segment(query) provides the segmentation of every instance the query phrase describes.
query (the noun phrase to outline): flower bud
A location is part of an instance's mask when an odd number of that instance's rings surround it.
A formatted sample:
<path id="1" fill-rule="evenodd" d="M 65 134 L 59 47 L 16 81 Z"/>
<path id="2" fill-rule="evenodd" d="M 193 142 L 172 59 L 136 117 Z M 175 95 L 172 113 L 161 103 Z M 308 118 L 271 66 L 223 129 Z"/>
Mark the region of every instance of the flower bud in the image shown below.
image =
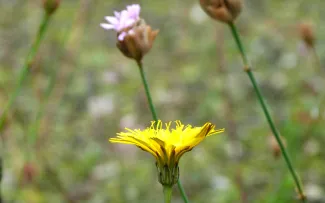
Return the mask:
<path id="1" fill-rule="evenodd" d="M 309 47 L 313 47 L 315 42 L 315 37 L 313 28 L 311 24 L 307 23 L 301 23 L 299 26 L 299 31 L 301 38 L 306 44 Z"/>
<path id="2" fill-rule="evenodd" d="M 47 13 L 49 15 L 53 14 L 56 11 L 60 4 L 61 0 L 42 0 L 43 2 L 43 7 Z"/>
<path id="3" fill-rule="evenodd" d="M 243 0 L 200 0 L 200 4 L 203 10 L 212 18 L 226 23 L 230 23 L 234 21 L 240 13 L 242 9 L 243 4 Z"/>
<path id="4" fill-rule="evenodd" d="M 272 151 L 273 155 L 275 158 L 279 158 L 281 154 L 281 149 L 275 137 L 276 136 L 270 135 L 268 139 L 269 144 L 270 148 Z M 286 142 L 285 138 L 281 136 L 281 138 L 280 136 L 282 142 L 285 148 L 286 146 Z"/>
<path id="5" fill-rule="evenodd" d="M 152 47 L 154 41 L 159 31 L 158 30 L 154 30 L 149 26 L 145 24 L 143 20 L 141 20 L 140 23 L 128 29 L 127 31 L 123 30 L 123 32 L 127 33 L 124 38 L 123 40 L 118 40 L 117 42 L 117 46 L 122 53 L 127 57 L 132 58 L 139 62 L 140 61 L 141 61 L 143 57 Z"/>

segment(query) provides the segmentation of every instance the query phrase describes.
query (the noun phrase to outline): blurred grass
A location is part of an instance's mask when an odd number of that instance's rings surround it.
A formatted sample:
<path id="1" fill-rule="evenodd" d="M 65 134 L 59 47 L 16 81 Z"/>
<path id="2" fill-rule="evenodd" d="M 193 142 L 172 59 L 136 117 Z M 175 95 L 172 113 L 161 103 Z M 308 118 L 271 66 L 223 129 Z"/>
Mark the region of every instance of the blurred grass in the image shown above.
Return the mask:
<path id="1" fill-rule="evenodd" d="M 19 97 L 10 112 L 3 135 L 6 142 L 4 179 L 2 189 L 8 202 L 149 202 L 162 202 L 161 187 L 158 183 L 153 158 L 134 147 L 108 144 L 107 140 L 125 127 L 140 128 L 147 126 L 151 119 L 144 92 L 135 62 L 125 58 L 115 47 L 115 33 L 105 31 L 99 27 L 105 16 L 111 15 L 113 10 L 123 9 L 126 4 L 138 3 L 142 4 L 142 17 L 160 32 L 152 50 L 144 59 L 144 64 L 158 114 L 164 121 L 180 119 L 185 123 L 200 125 L 210 120 L 219 127 L 227 127 L 226 133 L 213 137 L 183 157 L 180 165 L 182 182 L 192 202 L 244 202 L 241 195 L 246 195 L 246 202 L 296 202 L 294 185 L 282 160 L 274 158 L 268 143 L 269 130 L 255 98 L 253 90 L 244 73 L 239 69 L 241 62 L 230 32 L 221 25 L 212 21 L 201 12 L 196 1 L 135 1 L 72 0 L 64 1 L 52 20 L 48 33 L 33 65 L 33 72 L 28 78 Z M 313 1 L 293 0 L 283 1 L 245 0 L 245 9 L 237 23 L 241 32 L 258 81 L 269 105 L 274 119 L 287 143 L 287 147 L 303 183 L 310 203 L 325 202 L 324 167 L 324 108 L 319 106 L 324 84 L 324 74 L 318 71 L 313 57 L 300 40 L 296 26 L 305 19 L 314 23 L 317 40 L 316 47 L 323 69 L 325 49 L 323 45 L 325 28 L 323 7 L 325 2 L 318 0 Z M 41 18 L 42 11 L 38 1 L 0 1 L 0 46 L 0 103 L 4 105 L 13 89 L 20 69 Z M 36 171 L 31 181 L 26 179 L 26 138 L 29 126 L 33 123 L 49 82 L 51 68 L 58 71 L 57 80 L 41 123 L 38 137 L 31 162 Z M 175 186 L 173 194 L 173 202 L 183 202 Z M 238 187 L 238 172 L 243 183 Z M 234 128 L 236 133 L 234 140 L 230 134 Z M 219 71 L 222 63 L 224 71 Z"/>

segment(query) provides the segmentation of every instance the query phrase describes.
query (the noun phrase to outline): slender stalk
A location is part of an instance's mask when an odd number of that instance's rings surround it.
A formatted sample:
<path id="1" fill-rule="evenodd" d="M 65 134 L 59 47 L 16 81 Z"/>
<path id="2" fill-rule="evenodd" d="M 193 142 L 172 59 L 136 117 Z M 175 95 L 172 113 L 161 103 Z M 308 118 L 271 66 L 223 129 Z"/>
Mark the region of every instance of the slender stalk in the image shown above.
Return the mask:
<path id="1" fill-rule="evenodd" d="M 183 199 L 185 203 L 189 203 L 189 200 L 181 183 L 179 179 L 177 183 L 177 184 Z"/>
<path id="2" fill-rule="evenodd" d="M 168 186 L 163 186 L 164 200 L 165 203 L 171 203 L 172 191 L 172 187 Z"/>
<path id="3" fill-rule="evenodd" d="M 39 128 L 40 128 L 40 124 L 44 115 L 45 110 L 48 103 L 51 95 L 54 89 L 55 85 L 57 81 L 57 77 L 59 70 L 57 67 L 51 67 L 53 68 L 48 68 L 50 69 L 50 73 L 49 82 L 44 94 L 43 99 L 36 115 L 36 117 L 32 124 L 30 124 L 27 133 L 27 137 L 30 149 L 31 148 L 32 148 L 37 140 Z M 70 38 L 71 32 L 71 30 L 68 30 L 63 39 L 62 46 L 64 49 L 66 44 Z M 65 52 L 65 48 L 61 53 L 58 58 L 60 59 L 63 55 Z M 55 62 L 52 66 L 53 66 L 57 65 L 56 64 Z"/>
<path id="4" fill-rule="evenodd" d="M 3 126 L 5 118 L 6 119 L 8 111 L 11 107 L 19 94 L 23 84 L 29 71 L 29 67 L 33 61 L 33 60 L 36 55 L 48 26 L 50 19 L 51 15 L 49 15 L 45 13 L 42 19 L 38 32 L 36 36 L 36 39 L 30 49 L 28 53 L 27 57 L 19 75 L 18 83 L 17 84 L 14 90 L 4 108 L 0 118 L 0 132 L 2 128 Z"/>
<path id="5" fill-rule="evenodd" d="M 157 123 L 158 119 L 157 114 L 155 109 L 153 103 L 150 92 L 148 83 L 144 72 L 142 63 L 141 61 L 137 61 L 138 66 L 139 66 L 140 73 L 142 81 L 142 82 L 144 86 L 147 98 L 152 115 L 153 118 Z M 184 189 L 179 179 L 177 183 L 177 184 L 180 191 L 182 197 L 185 203 L 189 203 L 189 201 L 186 194 Z"/>
<path id="6" fill-rule="evenodd" d="M 0 117 L 0 132 L 2 131 L 4 124 L 4 122 L 7 117 L 8 112 L 11 107 L 12 107 L 16 99 L 20 92 L 24 82 L 29 72 L 29 68 L 35 57 L 46 32 L 50 19 L 51 15 L 45 12 L 38 30 L 35 40 L 30 49 L 27 56 L 22 68 L 21 69 L 18 80 L 17 84 L 13 92 L 10 96 L 9 99 L 5 105 L 3 109 L 2 113 Z M 1 156 L 0 159 L 0 183 L 1 185 L 2 174 L 3 164 L 3 160 Z M 3 146 L 4 144 L 4 140 L 2 135 L 0 135 L 2 143 Z M 0 190 L 0 202 L 2 201 L 1 192 Z"/>
<path id="7" fill-rule="evenodd" d="M 141 77 L 145 90 L 145 91 L 147 98 L 149 104 L 150 110 L 152 114 L 153 119 L 157 122 L 158 120 L 157 114 L 154 107 L 150 92 L 148 83 L 146 79 L 146 78 L 141 61 L 138 61 L 137 63 L 139 67 Z"/>
<path id="8" fill-rule="evenodd" d="M 273 121 L 271 117 L 263 97 L 255 79 L 254 75 L 249 66 L 249 63 L 243 46 L 238 32 L 236 27 L 233 23 L 229 23 L 230 28 L 237 45 L 243 61 L 245 68 L 244 66 L 244 71 L 247 73 L 250 80 L 253 86 L 259 102 L 261 106 L 266 118 L 269 125 L 280 147 L 281 151 L 289 170 L 296 185 L 299 194 L 299 198 L 302 202 L 306 202 L 306 198 L 304 194 L 302 186 L 298 177 L 291 162 L 291 160 L 282 141 Z"/>

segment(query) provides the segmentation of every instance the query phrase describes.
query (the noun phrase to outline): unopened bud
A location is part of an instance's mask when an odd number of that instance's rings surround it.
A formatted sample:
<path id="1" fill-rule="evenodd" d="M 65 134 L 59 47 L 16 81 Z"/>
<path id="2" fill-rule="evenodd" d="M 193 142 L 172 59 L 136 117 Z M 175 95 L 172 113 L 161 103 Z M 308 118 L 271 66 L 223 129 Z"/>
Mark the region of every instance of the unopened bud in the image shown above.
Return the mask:
<path id="1" fill-rule="evenodd" d="M 278 143 L 276 138 L 274 137 L 276 136 L 270 135 L 268 138 L 268 142 L 271 150 L 272 150 L 273 155 L 275 158 L 279 158 L 281 154 L 281 149 L 279 143 Z M 280 136 L 282 142 L 285 148 L 286 146 L 286 142 L 285 138 L 281 136 L 281 138 Z"/>
<path id="2" fill-rule="evenodd" d="M 49 15 L 53 14 L 56 11 L 60 4 L 61 0 L 42 0 L 43 2 L 43 7 L 47 13 Z"/>
<path id="3" fill-rule="evenodd" d="M 200 4 L 204 11 L 212 18 L 226 23 L 230 23 L 234 21 L 238 16 L 242 10 L 243 2 L 242 0 L 200 0 Z"/>
<path id="4" fill-rule="evenodd" d="M 127 33 L 124 38 L 123 40 L 118 40 L 117 42 L 117 46 L 122 53 L 127 57 L 132 58 L 139 62 L 140 61 L 141 61 L 144 55 L 149 52 L 149 51 L 152 47 L 154 41 L 159 31 L 157 30 L 152 30 L 152 28 L 146 24 L 141 20 L 138 24 L 130 28 L 129 27 L 127 32 L 123 30 L 123 32 Z"/>
<path id="5" fill-rule="evenodd" d="M 299 32 L 302 39 L 306 44 L 307 46 L 312 47 L 314 46 L 315 41 L 315 37 L 313 28 L 311 24 L 307 23 L 301 23 L 299 26 Z"/>

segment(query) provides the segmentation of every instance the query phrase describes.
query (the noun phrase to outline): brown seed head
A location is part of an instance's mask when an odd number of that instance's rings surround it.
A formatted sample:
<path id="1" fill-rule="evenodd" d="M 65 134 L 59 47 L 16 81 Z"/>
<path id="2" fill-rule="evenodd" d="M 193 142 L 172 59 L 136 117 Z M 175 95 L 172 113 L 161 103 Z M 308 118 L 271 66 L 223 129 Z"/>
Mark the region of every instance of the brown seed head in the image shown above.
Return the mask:
<path id="1" fill-rule="evenodd" d="M 126 29 L 128 30 L 122 30 L 128 33 L 122 41 L 118 40 L 117 45 L 117 46 L 123 54 L 127 57 L 135 59 L 138 62 L 140 62 L 145 54 L 149 52 L 149 51 L 152 47 L 154 41 L 159 31 L 160 30 L 152 30 L 152 28 L 146 24 L 142 19 L 133 26 Z"/>
<path id="2" fill-rule="evenodd" d="M 313 26 L 309 23 L 301 23 L 299 26 L 299 32 L 302 39 L 306 44 L 307 46 L 312 47 L 313 47 L 315 42 L 315 38 Z"/>
<path id="3" fill-rule="evenodd" d="M 268 139 L 268 143 L 270 147 L 270 148 L 272 151 L 273 155 L 275 158 L 279 158 L 281 154 L 281 149 L 275 137 L 276 136 L 270 135 L 269 135 Z M 281 136 L 281 140 L 285 147 L 286 147 L 286 142 L 285 138 Z"/>
<path id="4" fill-rule="evenodd" d="M 243 4 L 243 0 L 200 0 L 200 4 L 204 11 L 212 18 L 226 23 L 230 23 L 234 21 L 238 16 L 240 13 L 242 9 Z"/>
<path id="5" fill-rule="evenodd" d="M 61 0 L 42 0 L 43 2 L 43 7 L 47 13 L 49 15 L 53 14 L 56 11 L 60 4 Z"/>

